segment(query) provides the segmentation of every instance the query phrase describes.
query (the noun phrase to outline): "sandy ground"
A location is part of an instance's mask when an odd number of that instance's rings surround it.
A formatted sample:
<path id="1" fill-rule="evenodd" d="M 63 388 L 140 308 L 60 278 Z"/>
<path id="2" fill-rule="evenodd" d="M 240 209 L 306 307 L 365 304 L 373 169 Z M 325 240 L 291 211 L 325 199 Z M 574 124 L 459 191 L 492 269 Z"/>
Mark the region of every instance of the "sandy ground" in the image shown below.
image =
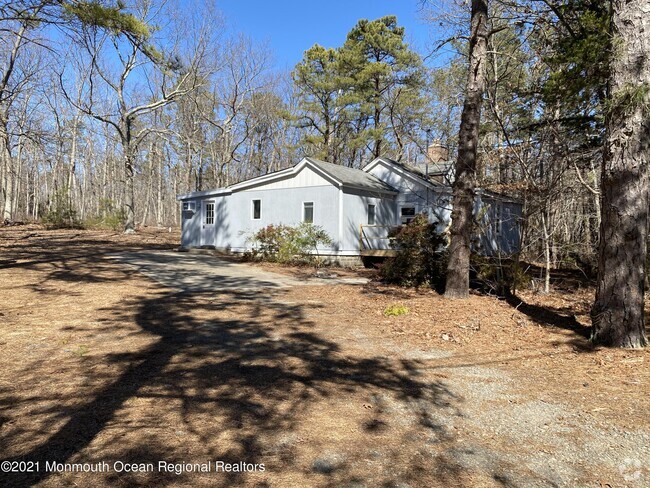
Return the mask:
<path id="1" fill-rule="evenodd" d="M 0 364 L 0 454 L 15 469 L 33 468 L 31 473 L 0 473 L 0 486 L 610 486 L 648 486 L 650 482 L 650 428 L 648 416 L 649 351 L 594 350 L 587 342 L 589 289 L 561 290 L 549 297 L 522 293 L 523 302 L 510 303 L 491 297 L 473 296 L 467 301 L 448 301 L 429 290 L 405 290 L 371 282 L 365 285 L 321 284 L 258 286 L 259 266 L 237 274 L 238 286 L 182 286 L 186 280 L 212 283 L 202 258 L 182 265 L 152 262 L 151 256 L 171 256 L 179 236 L 149 228 L 134 237 L 96 231 L 51 231 L 25 226 L 0 229 Z M 263 272 L 281 271 L 282 277 L 264 273 L 265 279 L 285 283 L 309 277 L 311 271 L 262 267 Z M 75 463 L 95 473 L 63 472 L 51 463 Z M 391 305 L 405 305 L 410 313 L 389 318 L 382 313 Z"/>

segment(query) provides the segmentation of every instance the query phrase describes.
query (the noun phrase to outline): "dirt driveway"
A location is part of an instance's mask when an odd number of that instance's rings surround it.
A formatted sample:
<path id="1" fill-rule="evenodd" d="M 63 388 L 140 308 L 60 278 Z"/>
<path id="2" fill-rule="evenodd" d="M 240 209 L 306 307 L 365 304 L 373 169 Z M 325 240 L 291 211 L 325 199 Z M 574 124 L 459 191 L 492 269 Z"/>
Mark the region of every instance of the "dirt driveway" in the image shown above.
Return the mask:
<path id="1" fill-rule="evenodd" d="M 219 289 L 240 290 L 254 290 L 262 288 L 286 288 L 303 285 L 364 284 L 369 280 L 363 278 L 350 278 L 320 279 L 315 277 L 307 279 L 300 279 L 286 275 L 264 270 L 257 267 L 239 263 L 233 260 L 208 254 L 202 254 L 157 250 L 140 250 L 136 251 L 124 251 L 106 256 L 125 264 L 168 288 L 184 291 L 210 291 Z"/>
<path id="2" fill-rule="evenodd" d="M 644 404 L 635 428 L 609 420 L 601 410 L 591 412 L 579 398 L 590 394 L 580 378 L 580 391 L 562 380 L 578 400 L 556 394 L 557 385 L 548 379 L 547 397 L 509 366 L 512 359 L 534 379 L 539 354 L 516 343 L 516 349 L 489 356 L 471 352 L 476 341 L 500 343 L 500 329 L 511 329 L 510 316 L 522 321 L 526 318 L 504 304 L 479 296 L 448 312 L 449 304 L 432 292 L 414 294 L 377 286 L 291 286 L 291 278 L 236 272 L 227 264 L 205 271 L 205 260 L 171 261 L 168 242 L 80 232 L 74 235 L 37 230 L 25 239 L 25 232 L 3 233 L 0 278 L 3 306 L 0 316 L 0 454 L 9 462 L 38 462 L 35 472 L 0 474 L 1 486 L 384 486 L 647 486 L 650 473 L 650 438 Z M 385 317 L 381 311 L 398 300 L 412 309 L 406 317 Z M 439 323 L 456 324 L 441 338 L 427 336 Z M 573 361 L 573 355 L 556 348 L 548 361 Z M 222 277 L 229 286 L 214 287 L 205 272 Z M 412 337 L 421 319 L 430 324 L 417 341 Z M 516 332 L 533 337 L 537 329 L 522 325 Z M 96 472 L 68 472 L 65 466 L 73 464 Z M 630 375 L 629 381 L 643 381 L 648 377 Z M 647 354 L 630 358 L 643 363 Z M 589 355 L 574 360 L 591 361 Z"/>

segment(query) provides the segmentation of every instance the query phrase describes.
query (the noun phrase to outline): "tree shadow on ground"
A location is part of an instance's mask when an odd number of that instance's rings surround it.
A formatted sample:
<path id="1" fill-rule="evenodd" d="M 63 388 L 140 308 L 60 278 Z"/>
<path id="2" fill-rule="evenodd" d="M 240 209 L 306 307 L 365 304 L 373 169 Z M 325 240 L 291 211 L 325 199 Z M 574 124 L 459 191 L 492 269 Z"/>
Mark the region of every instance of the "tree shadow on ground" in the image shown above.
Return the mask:
<path id="1" fill-rule="evenodd" d="M 268 289 L 264 291 L 226 290 L 211 292 L 160 293 L 145 299 L 134 298 L 113 312 L 112 322 L 104 324 L 98 332 L 107 333 L 134 318 L 141 331 L 154 340 L 141 350 L 108 354 L 102 361 L 121 372 L 116 375 L 92 369 L 87 373 L 91 384 L 98 385 L 87 398 L 61 398 L 56 405 L 31 414 L 49 414 L 49 423 L 60 426 L 41 444 L 8 460 L 52 461 L 62 463 L 75 459 L 99 436 L 122 421 L 123 413 L 135 399 L 155 405 L 161 422 L 181 411 L 181 429 L 201 444 L 205 457 L 234 463 L 241 461 L 272 464 L 274 471 L 290 470 L 309 471 L 316 468 L 295 465 L 295 446 L 278 447 L 313 416 L 312 409 L 317 402 L 354 394 L 381 395 L 398 404 L 441 440 L 448 435 L 445 426 L 439 424 L 431 414 L 440 409 L 457 413 L 458 400 L 443 383 L 416 377 L 411 372 L 421 366 L 414 361 L 404 364 L 381 357 L 358 357 L 342 351 L 340 345 L 317 334 L 306 316 L 308 306 L 283 303 L 280 296 Z M 144 427 L 136 440 L 124 443 L 117 459 L 136 462 L 159 459 L 180 459 L 174 434 L 152 435 L 145 445 L 140 445 L 150 431 Z M 121 482 L 128 480 L 139 486 L 173 480 L 190 482 L 192 475 L 156 473 L 144 478 L 121 475 Z M 47 479 L 52 474 L 42 471 L 11 476 L 12 486 L 29 486 Z M 335 483 L 347 481 L 349 463 L 338 463 L 325 474 Z M 242 483 L 247 473 L 223 473 L 214 484 L 225 486 Z M 2 437 L 2 452 L 16 451 L 15 439 Z M 395 416 L 368 420 L 369 425 L 384 428 Z M 23 380 L 29 381 L 30 371 L 24 371 Z"/>
<path id="2" fill-rule="evenodd" d="M 179 247 L 170 243 L 167 234 L 140 236 L 128 236 L 118 233 L 109 233 L 96 231 L 84 231 L 74 232 L 58 230 L 38 229 L 31 231 L 26 231 L 19 228 L 1 229 L 0 238 L 4 241 L 0 247 L 0 269 L 19 268 L 28 269 L 41 264 L 51 264 L 55 263 L 64 268 L 66 263 L 78 258 L 94 259 L 107 253 L 112 252 L 144 250 L 171 250 Z"/>
<path id="3" fill-rule="evenodd" d="M 509 293 L 505 295 L 504 300 L 518 311 L 526 315 L 535 323 L 544 327 L 553 327 L 570 331 L 582 338 L 588 339 L 591 334 L 591 327 L 587 327 L 578 322 L 575 315 L 563 315 L 549 308 L 527 303 L 515 295 Z"/>
<path id="4" fill-rule="evenodd" d="M 0 388 L 0 449 L 10 461 L 40 461 L 40 472 L 6 475 L 8 486 L 95 484 L 127 486 L 157 486 L 172 483 L 197 486 L 267 485 L 267 479 L 308 480 L 322 486 L 341 486 L 365 483 L 375 486 L 414 485 L 470 485 L 467 466 L 451 455 L 439 455 L 456 442 L 448 420 L 461 415 L 462 400 L 441 381 L 422 373 L 431 362 L 386 357 L 352 348 L 349 344 L 328 335 L 310 319 L 322 305 L 286 302 L 283 291 L 253 278 L 232 279 L 215 284 L 210 277 L 198 277 L 191 289 L 179 292 L 167 289 L 127 299 L 110 309 L 95 309 L 99 316 L 90 324 L 64 326 L 64 331 L 111 342 L 111 346 L 92 356 L 65 361 L 45 371 L 40 359 L 25 360 L 14 384 Z M 57 283 L 68 282 L 94 284 L 104 282 L 118 288 L 135 274 L 97 256 L 121 250 L 131 251 L 139 247 L 86 238 L 83 247 L 63 238 L 21 251 L 21 269 L 38 270 L 43 280 L 32 290 L 48 297 L 57 291 Z M 101 460 L 139 463 L 212 461 L 266 463 L 269 478 L 238 472 L 201 474 L 160 472 L 105 474 L 97 480 L 48 472 L 42 468 L 45 461 L 60 463 L 93 463 Z M 485 474 L 507 487 L 512 484 L 505 465 L 486 458 L 481 461 Z"/>

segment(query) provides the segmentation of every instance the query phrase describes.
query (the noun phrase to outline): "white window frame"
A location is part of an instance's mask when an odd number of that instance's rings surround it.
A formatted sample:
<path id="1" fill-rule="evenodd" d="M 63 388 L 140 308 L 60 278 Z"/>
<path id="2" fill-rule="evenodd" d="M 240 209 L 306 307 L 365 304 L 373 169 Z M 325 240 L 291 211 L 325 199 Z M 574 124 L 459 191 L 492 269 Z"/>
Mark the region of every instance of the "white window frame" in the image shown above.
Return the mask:
<path id="1" fill-rule="evenodd" d="M 376 225 L 376 209 L 377 207 L 375 203 L 371 203 L 367 204 L 367 224 L 370 225 Z M 372 206 L 372 214 L 370 210 L 370 209 Z M 371 218 L 372 215 L 372 220 Z"/>
<path id="2" fill-rule="evenodd" d="M 184 201 L 183 204 L 183 211 L 190 211 L 195 212 L 196 208 L 196 202 L 194 201 Z"/>
<path id="3" fill-rule="evenodd" d="M 252 199 L 251 202 L 251 219 L 254 220 L 261 220 L 262 208 L 262 200 L 260 199 Z M 255 218 L 255 202 L 259 202 L 259 216 Z"/>
<path id="4" fill-rule="evenodd" d="M 207 225 L 214 225 L 215 221 L 215 215 L 216 207 L 215 202 L 205 202 L 205 209 L 204 224 Z"/>
<path id="5" fill-rule="evenodd" d="M 312 201 L 303 201 L 302 204 L 302 222 L 306 223 L 310 223 L 313 224 L 315 219 L 314 220 L 315 214 L 315 203 Z M 307 222 L 306 217 L 306 213 L 307 205 L 311 205 L 311 222 Z"/>

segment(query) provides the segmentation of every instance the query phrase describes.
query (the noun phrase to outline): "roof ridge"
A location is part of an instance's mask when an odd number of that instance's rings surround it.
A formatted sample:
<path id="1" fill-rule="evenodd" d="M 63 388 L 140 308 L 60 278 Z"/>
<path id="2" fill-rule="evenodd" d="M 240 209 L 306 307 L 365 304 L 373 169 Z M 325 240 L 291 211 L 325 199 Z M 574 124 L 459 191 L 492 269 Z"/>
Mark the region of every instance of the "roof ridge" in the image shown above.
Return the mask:
<path id="1" fill-rule="evenodd" d="M 324 161 L 311 157 L 305 157 L 306 160 L 345 186 L 354 187 L 361 189 L 370 189 L 397 192 L 394 188 L 387 183 L 377 177 L 357 168 L 353 168 Z"/>

